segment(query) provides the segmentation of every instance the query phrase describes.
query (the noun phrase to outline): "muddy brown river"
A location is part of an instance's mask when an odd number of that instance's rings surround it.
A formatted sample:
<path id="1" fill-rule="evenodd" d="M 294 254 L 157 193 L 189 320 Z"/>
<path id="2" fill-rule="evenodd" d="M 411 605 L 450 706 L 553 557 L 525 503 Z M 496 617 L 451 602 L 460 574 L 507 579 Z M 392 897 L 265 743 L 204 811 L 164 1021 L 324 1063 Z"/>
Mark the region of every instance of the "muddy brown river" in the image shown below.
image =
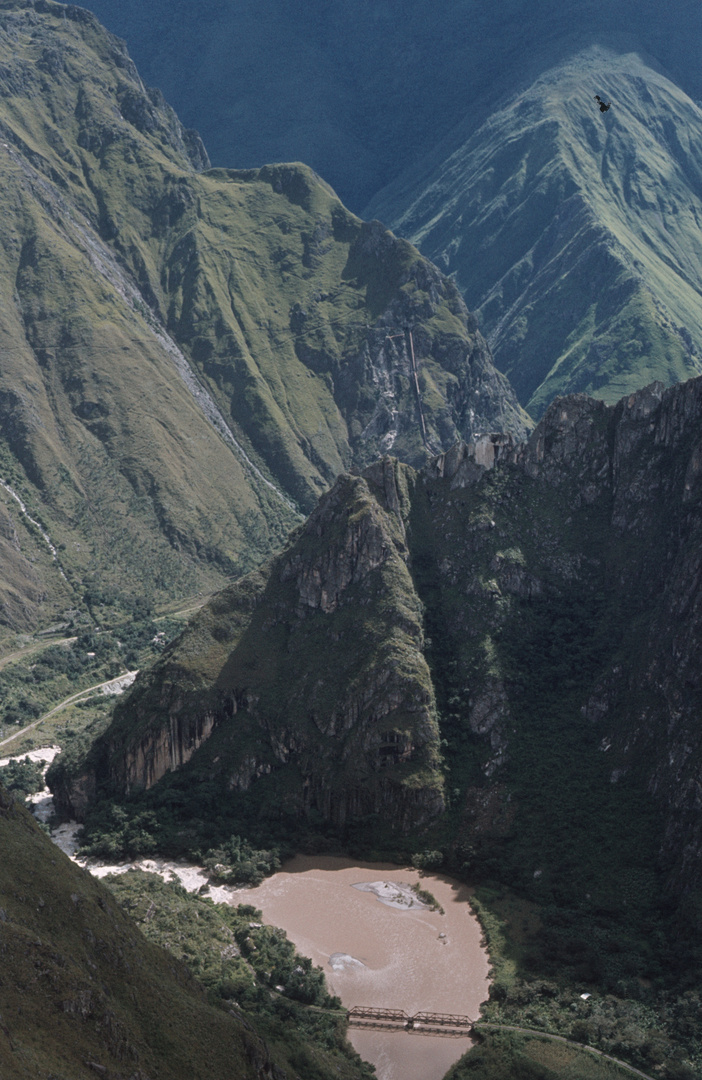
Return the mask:
<path id="1" fill-rule="evenodd" d="M 301 953 L 323 968 L 331 992 L 339 996 L 346 1007 L 371 1006 L 405 1010 L 409 1017 L 423 1010 L 476 1017 L 488 991 L 488 956 L 481 944 L 481 929 L 467 902 L 468 888 L 449 878 L 431 873 L 420 878 L 416 870 L 376 863 L 355 863 L 341 858 L 297 856 L 255 890 L 247 891 L 246 899 L 261 909 L 266 923 L 282 927 Z M 456 1038 L 350 1027 L 348 1036 L 359 1054 L 376 1066 L 379 1080 L 440 1080 L 455 1061 L 473 1045 L 469 1037 Z M 407 885 L 416 884 L 432 893 L 446 914 L 418 905 Z"/>

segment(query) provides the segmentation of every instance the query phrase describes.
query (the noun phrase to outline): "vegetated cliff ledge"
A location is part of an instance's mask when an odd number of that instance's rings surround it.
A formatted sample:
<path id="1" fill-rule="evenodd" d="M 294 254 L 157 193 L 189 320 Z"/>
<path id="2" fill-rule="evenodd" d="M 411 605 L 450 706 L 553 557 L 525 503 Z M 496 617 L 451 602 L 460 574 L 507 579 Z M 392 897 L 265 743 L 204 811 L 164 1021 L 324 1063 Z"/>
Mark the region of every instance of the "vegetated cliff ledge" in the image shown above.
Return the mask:
<path id="1" fill-rule="evenodd" d="M 301 814 L 314 810 L 339 824 L 376 809 L 402 828 L 432 818 L 450 797 L 451 859 L 537 890 L 567 888 L 609 904 L 615 895 L 634 905 L 654 890 L 659 872 L 677 892 L 700 886 L 699 725 L 702 540 L 702 379 L 665 390 L 657 383 L 611 407 L 581 395 L 555 401 L 526 444 L 496 435 L 442 454 L 422 474 L 386 459 L 357 476 L 343 476 L 275 561 L 216 596 L 121 704 L 111 727 L 83 765 L 66 774 L 57 795 L 65 813 L 85 809 L 80 785 L 123 794 L 156 783 L 163 771 L 188 759 L 200 778 L 215 777 L 267 807 L 286 806 Z"/>

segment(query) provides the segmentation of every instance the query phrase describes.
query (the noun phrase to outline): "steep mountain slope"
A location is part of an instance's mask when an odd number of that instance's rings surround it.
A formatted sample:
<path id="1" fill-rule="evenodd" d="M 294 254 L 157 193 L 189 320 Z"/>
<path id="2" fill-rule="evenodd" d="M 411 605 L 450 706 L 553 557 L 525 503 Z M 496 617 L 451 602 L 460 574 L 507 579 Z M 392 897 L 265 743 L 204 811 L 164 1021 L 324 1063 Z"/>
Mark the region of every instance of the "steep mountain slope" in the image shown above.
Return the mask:
<path id="1" fill-rule="evenodd" d="M 359 1062 L 310 1050 L 300 1073 L 277 1047 L 273 1053 L 248 1019 L 208 1004 L 204 991 L 179 961 L 146 939 L 101 883 L 73 864 L 41 831 L 25 809 L 0 790 L 0 905 L 0 950 L 3 958 L 0 979 L 0 1072 L 4 1080 L 88 1080 L 98 1075 L 114 1080 L 205 1080 L 215 1076 L 224 1080 L 274 1080 L 301 1075 L 338 1076 L 341 1070 L 349 1079 L 366 1075 Z M 213 908 L 204 915 L 216 922 Z"/>
<path id="2" fill-rule="evenodd" d="M 199 137 L 184 129 L 158 92 L 146 91 L 124 48 L 87 12 L 41 0 L 4 0 L 0 7 L 0 173 L 4 214 L 0 228 L 0 533 L 5 566 L 0 622 L 27 626 L 79 602 L 87 587 L 97 594 L 167 596 L 219 585 L 267 556 L 340 471 L 390 448 L 413 462 L 476 430 L 505 426 L 519 432 L 526 422 L 453 286 L 408 244 L 348 213 L 328 187 L 303 166 L 280 166 L 242 173 L 210 169 Z"/>
<path id="3" fill-rule="evenodd" d="M 431 149 L 459 123 L 469 118 L 476 129 L 501 100 L 583 46 L 596 42 L 626 51 L 640 47 L 656 57 L 691 96 L 702 99 L 699 59 L 702 18 L 697 0 L 672 0 L 664 6 L 654 0 L 574 0 L 566 7 L 554 0 L 534 4 L 510 0 L 491 6 L 468 0 L 406 0 L 401 11 L 387 0 L 314 0 L 296 5 L 277 0 L 211 0 L 196 5 L 185 0 L 91 0 L 86 5 L 127 42 L 145 78 L 163 91 L 187 123 L 201 131 L 212 159 L 219 165 L 257 166 L 269 161 L 304 160 L 314 167 L 355 211 L 360 211 L 373 194 Z"/>
<path id="4" fill-rule="evenodd" d="M 409 505 L 405 477 L 388 461 L 367 471 L 381 488 L 361 477 L 341 479 L 323 500 L 287 549 L 266 567 L 232 585 L 205 608 L 154 671 L 141 680 L 139 690 L 91 752 L 91 766 L 59 800 L 81 816 L 88 801 L 104 783 L 118 791 L 147 789 L 198 754 L 200 773 L 236 795 L 250 790 L 262 813 L 316 813 L 336 823 L 381 812 L 407 828 L 436 815 L 443 807 L 441 774 L 438 769 L 439 737 L 433 690 L 422 648 L 421 608 L 407 566 L 407 541 L 403 517 Z"/>
<path id="5" fill-rule="evenodd" d="M 685 93 L 637 56 L 593 48 L 546 72 L 476 129 L 469 119 L 435 152 L 374 199 L 368 211 L 383 217 L 454 277 L 470 307 L 476 311 L 500 369 L 509 375 L 522 403 L 537 417 L 557 394 L 584 391 L 611 402 L 657 378 L 667 385 L 699 373 L 702 363 L 702 260 L 702 111 Z M 609 112 L 601 115 L 593 98 L 596 92 L 614 102 Z"/>
<path id="6" fill-rule="evenodd" d="M 382 819 L 373 818 L 373 844 L 385 828 L 406 830 L 441 810 L 443 768 L 451 810 L 440 835 L 457 867 L 468 865 L 549 896 L 592 897 L 594 905 L 653 903 L 660 878 L 677 894 L 702 885 L 698 803 L 700 735 L 696 721 L 699 671 L 700 435 L 702 379 L 665 391 L 659 383 L 611 407 L 580 395 L 554 402 L 528 443 L 515 448 L 505 436 L 450 450 L 422 474 L 386 460 L 358 478 L 341 478 L 279 558 L 212 600 L 149 673 L 138 678 L 103 739 L 59 792 L 65 811 L 82 813 L 95 791 L 121 796 L 152 785 L 156 797 L 167 773 L 182 766 L 182 780 L 164 788 L 163 811 L 185 796 L 202 791 L 202 816 L 225 814 L 228 804 L 251 809 L 250 821 L 286 812 L 343 825 L 383 809 Z"/>

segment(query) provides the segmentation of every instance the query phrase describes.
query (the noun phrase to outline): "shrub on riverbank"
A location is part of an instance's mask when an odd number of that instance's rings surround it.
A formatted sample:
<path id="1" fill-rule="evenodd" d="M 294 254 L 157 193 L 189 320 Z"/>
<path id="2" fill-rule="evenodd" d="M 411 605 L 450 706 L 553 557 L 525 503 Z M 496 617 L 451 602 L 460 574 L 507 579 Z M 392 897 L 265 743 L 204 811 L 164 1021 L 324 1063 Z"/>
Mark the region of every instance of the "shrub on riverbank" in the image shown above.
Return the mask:
<path id="1" fill-rule="evenodd" d="M 41 790 L 44 786 L 44 781 L 40 765 L 32 761 L 28 756 L 21 760 L 11 761 L 5 766 L 0 769 L 0 784 L 8 790 L 24 796 L 28 796 Z"/>
<path id="2" fill-rule="evenodd" d="M 209 849 L 205 854 L 202 861 L 211 881 L 217 883 L 235 885 L 246 884 L 259 885 L 265 877 L 275 873 L 280 867 L 279 853 L 277 849 L 269 850 L 257 849 L 237 835 L 233 835 L 221 847 Z"/>
<path id="3" fill-rule="evenodd" d="M 445 914 L 444 909 L 430 891 L 420 888 L 419 883 L 417 883 L 411 886 L 412 890 L 419 899 L 433 910 L 438 910 L 441 915 Z"/>

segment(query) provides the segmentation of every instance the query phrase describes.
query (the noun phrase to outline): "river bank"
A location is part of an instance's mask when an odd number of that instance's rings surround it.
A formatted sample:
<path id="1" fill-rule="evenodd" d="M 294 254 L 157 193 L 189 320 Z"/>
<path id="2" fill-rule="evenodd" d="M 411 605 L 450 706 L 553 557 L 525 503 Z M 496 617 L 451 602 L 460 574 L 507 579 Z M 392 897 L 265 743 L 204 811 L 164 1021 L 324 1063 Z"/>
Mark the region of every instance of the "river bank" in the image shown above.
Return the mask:
<path id="1" fill-rule="evenodd" d="M 298 856 L 284 865 L 281 871 L 247 893 L 247 900 L 262 910 L 264 922 L 283 927 L 299 951 L 323 968 L 331 992 L 339 996 L 346 1007 L 369 1006 L 403 1010 L 410 1016 L 424 1010 L 476 1017 L 488 993 L 489 958 L 482 942 L 482 930 L 469 905 L 470 891 L 465 885 L 436 873 L 419 877 L 417 870 L 386 864 L 357 862 L 330 856 Z M 451 1038 L 351 1027 L 348 1037 L 361 1056 L 375 1064 L 380 1080 L 441 1080 L 450 1066 L 474 1044 L 469 1037 Z M 412 887 L 417 885 L 433 894 L 444 913 L 431 909 L 418 898 Z"/>
<path id="2" fill-rule="evenodd" d="M 79 824 L 69 821 L 52 830 L 52 840 L 70 857 L 98 878 L 136 868 L 179 882 L 190 892 L 202 892 L 218 903 L 251 903 L 262 910 L 265 923 L 282 927 L 301 953 L 323 969 L 329 988 L 349 1010 L 358 1005 L 403 1010 L 410 1016 L 423 1011 L 449 1013 L 478 1018 L 480 1003 L 487 997 L 489 963 L 479 924 L 469 905 L 470 891 L 465 885 L 436 873 L 420 876 L 416 870 L 389 864 L 357 862 L 332 856 L 298 856 L 256 888 L 210 885 L 204 867 L 160 858 L 144 858 L 116 863 L 81 858 L 77 855 Z M 375 1065 L 380 1080 L 441 1080 L 450 1066 L 474 1044 L 470 1036 L 444 1037 L 351 1027 L 347 1036 L 360 1055 Z M 50 822 L 53 810 L 51 793 L 46 789 L 31 797 L 32 808 L 39 821 Z M 53 747 L 25 754 L 47 766 L 60 749 Z M 427 902 L 426 891 L 436 899 L 436 907 Z"/>

